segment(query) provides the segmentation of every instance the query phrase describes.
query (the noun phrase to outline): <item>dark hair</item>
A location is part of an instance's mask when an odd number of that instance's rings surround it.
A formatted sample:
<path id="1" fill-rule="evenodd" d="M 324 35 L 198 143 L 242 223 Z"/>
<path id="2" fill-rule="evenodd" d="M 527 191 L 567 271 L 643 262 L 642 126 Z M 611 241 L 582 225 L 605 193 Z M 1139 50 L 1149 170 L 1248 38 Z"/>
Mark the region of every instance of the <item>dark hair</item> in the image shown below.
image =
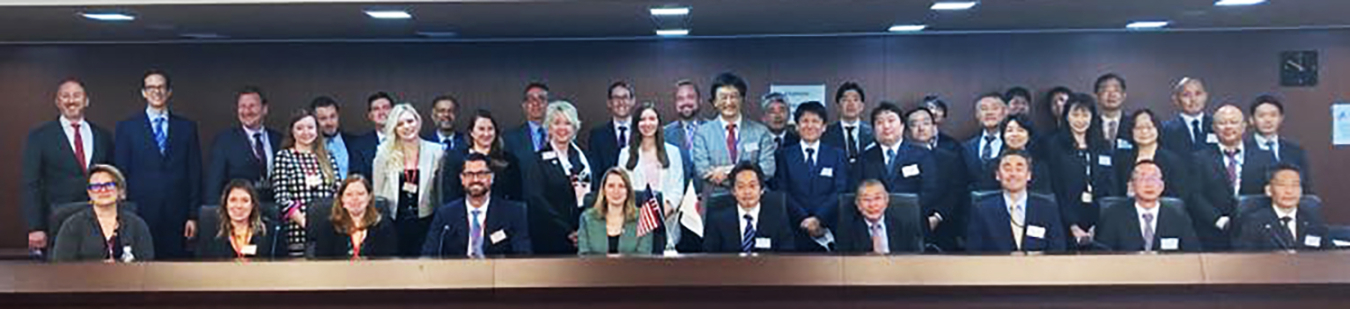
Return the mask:
<path id="1" fill-rule="evenodd" d="M 1133 180 L 1135 171 L 1137 171 L 1141 166 L 1148 165 L 1152 165 L 1158 168 L 1160 172 L 1165 175 L 1166 171 L 1162 171 L 1162 166 L 1155 161 L 1151 159 L 1144 159 L 1146 160 L 1141 160 L 1135 163 L 1131 173 L 1130 179 Z"/>
<path id="2" fill-rule="evenodd" d="M 172 89 L 171 82 L 169 76 L 165 71 L 158 69 L 151 69 L 144 72 L 142 80 L 143 80 L 153 75 L 158 75 L 162 76 L 165 80 L 165 84 L 166 90 Z"/>
<path id="3" fill-rule="evenodd" d="M 609 86 L 607 90 L 607 98 L 613 96 L 614 89 L 621 87 L 628 89 L 631 97 L 633 95 L 634 89 L 630 84 L 624 81 L 616 81 Z"/>
<path id="4" fill-rule="evenodd" d="M 326 137 L 322 134 L 317 134 L 316 139 L 311 146 L 311 150 L 316 157 L 324 180 L 334 180 L 340 178 L 335 176 L 334 167 L 332 164 L 331 155 L 326 146 Z M 315 117 L 311 110 L 301 108 L 292 112 L 290 119 L 285 128 L 285 136 L 282 142 L 282 149 L 288 149 L 293 148 L 296 144 L 296 140 L 293 133 L 293 125 L 307 117 Z M 317 126 L 317 117 L 315 120 Z"/>
<path id="5" fill-rule="evenodd" d="M 757 179 L 757 182 L 762 186 L 766 185 L 763 172 L 756 163 L 748 161 L 741 161 L 735 165 L 729 175 L 729 177 L 734 184 L 736 176 L 747 171 L 753 172 Z"/>
<path id="6" fill-rule="evenodd" d="M 1016 123 L 1028 133 L 1028 141 L 1026 145 L 1024 145 L 1024 149 L 1030 149 L 1036 136 L 1034 127 L 1032 126 L 1032 122 L 1029 116 L 1021 114 L 1012 115 L 1004 119 L 999 126 L 999 138 L 1006 144 L 1007 139 L 1003 136 L 1006 132 L 1007 128 L 1010 123 Z"/>
<path id="7" fill-rule="evenodd" d="M 1258 107 L 1264 104 L 1268 104 L 1276 107 L 1280 114 L 1283 115 L 1284 113 L 1284 106 L 1280 99 L 1276 96 L 1272 94 L 1263 94 L 1256 97 L 1249 108 L 1249 116 L 1255 116 L 1256 110 Z"/>
<path id="8" fill-rule="evenodd" d="M 81 88 L 85 88 L 84 84 L 79 78 L 75 77 L 69 77 L 62 79 L 58 84 L 58 86 L 63 85 L 67 83 L 73 83 L 81 87 Z"/>
<path id="9" fill-rule="evenodd" d="M 1150 122 L 1157 128 L 1161 131 L 1161 124 L 1158 119 L 1155 112 L 1150 109 L 1146 108 L 1142 108 L 1135 111 L 1129 115 L 1129 121 L 1131 126 L 1128 128 L 1123 128 L 1121 129 L 1132 131 L 1135 127 L 1139 125 L 1139 116 L 1144 115 L 1148 115 L 1150 118 Z M 1134 141 L 1132 140 L 1129 142 L 1134 143 Z"/>
<path id="10" fill-rule="evenodd" d="M 462 164 L 466 165 L 470 162 L 477 161 L 481 161 L 488 164 L 490 171 L 492 167 L 490 158 L 486 155 L 480 153 L 474 152 L 469 152 L 464 158 Z M 463 170 L 463 166 L 461 166 L 461 173 Z"/>
<path id="11" fill-rule="evenodd" d="M 696 95 L 701 98 L 701 93 L 699 92 L 697 83 L 689 79 L 681 79 L 676 82 L 675 86 L 677 91 L 679 87 L 689 86 L 693 88 Z"/>
<path id="12" fill-rule="evenodd" d="M 660 123 L 660 114 L 652 103 L 648 102 L 638 106 L 631 118 L 629 128 L 638 128 L 642 113 L 649 110 L 657 113 L 658 121 L 654 135 L 657 158 L 660 163 L 662 168 L 670 168 L 669 158 L 665 148 L 664 133 L 663 127 Z M 623 165 L 629 170 L 636 170 L 643 140 L 639 133 L 639 138 L 632 138 L 631 134 L 628 143 L 628 161 Z"/>
<path id="13" fill-rule="evenodd" d="M 828 115 L 827 108 L 821 103 L 817 101 L 809 101 L 798 105 L 793 117 L 794 121 L 800 122 L 802 117 L 807 113 L 812 113 L 817 115 L 823 121 L 828 119 Z"/>
<path id="14" fill-rule="evenodd" d="M 888 112 L 896 114 L 900 118 L 902 125 L 908 123 L 904 116 L 905 112 L 897 105 L 887 102 L 883 102 L 871 111 L 870 116 L 873 122 L 877 121 L 878 117 L 881 113 Z"/>
<path id="15" fill-rule="evenodd" d="M 1267 168 L 1267 185 L 1269 185 L 1269 182 L 1273 180 L 1276 174 L 1283 171 L 1294 171 L 1299 177 L 1301 181 L 1303 177 L 1303 173 L 1301 168 L 1296 165 L 1286 162 L 1279 162 Z"/>
<path id="16" fill-rule="evenodd" d="M 717 89 L 729 86 L 737 89 L 741 98 L 745 98 L 747 94 L 748 88 L 746 82 L 741 77 L 729 72 L 722 73 L 714 77 L 710 93 L 715 96 Z"/>
<path id="17" fill-rule="evenodd" d="M 934 94 L 929 94 L 924 97 L 922 104 L 925 105 L 932 105 L 940 109 L 944 112 L 948 111 L 948 107 L 944 100 L 941 99 L 938 95 Z M 933 111 L 929 110 L 931 116 Z"/>
<path id="18" fill-rule="evenodd" d="M 249 195 L 251 202 L 251 209 L 249 217 L 249 225 L 252 233 L 260 235 L 265 235 L 266 231 L 261 216 L 262 211 L 259 194 L 250 181 L 243 179 L 232 179 L 227 183 L 222 192 L 219 204 L 217 209 L 219 217 L 219 226 L 216 238 L 223 238 L 233 234 L 233 225 L 228 215 L 228 202 L 230 193 L 236 190 L 242 190 Z"/>
<path id="19" fill-rule="evenodd" d="M 923 106 L 920 106 L 908 111 L 904 114 L 902 118 L 904 119 L 907 124 L 912 115 L 921 112 L 929 114 L 930 118 L 934 117 L 933 116 L 933 112 L 928 108 Z"/>
<path id="20" fill-rule="evenodd" d="M 1126 83 L 1125 79 L 1121 76 L 1115 73 L 1108 73 L 1098 77 L 1094 83 L 1094 93 L 1100 92 L 1103 84 L 1107 81 L 1112 80 L 1116 80 L 1120 85 L 1122 91 L 1126 89 Z"/>
<path id="21" fill-rule="evenodd" d="M 1016 86 L 1007 90 L 1004 94 L 1003 99 L 1006 101 L 1011 101 L 1015 97 L 1020 96 L 1026 98 L 1030 102 L 1032 98 L 1030 91 L 1026 88 L 1020 86 Z"/>
<path id="22" fill-rule="evenodd" d="M 859 84 L 855 82 L 850 81 L 844 83 L 840 85 L 835 94 L 835 101 L 837 105 L 841 99 L 847 91 L 855 91 L 858 93 L 860 101 L 866 102 L 865 92 Z"/>
<path id="23" fill-rule="evenodd" d="M 1060 94 L 1064 94 L 1068 96 L 1072 96 L 1074 91 L 1064 86 L 1056 86 L 1048 91 L 1043 98 L 1043 104 L 1045 108 L 1046 113 L 1050 113 L 1051 118 L 1054 118 L 1058 116 L 1053 114 L 1055 97 Z"/>
<path id="24" fill-rule="evenodd" d="M 431 101 L 433 109 L 437 102 L 444 101 L 449 101 L 453 103 L 457 109 L 459 105 L 459 100 L 452 95 L 448 94 L 445 94 L 434 97 Z"/>
<path id="25" fill-rule="evenodd" d="M 374 102 L 380 99 L 384 99 L 390 101 L 391 105 L 394 104 L 395 99 L 392 95 L 386 92 L 381 91 L 375 93 L 371 95 L 367 98 L 367 111 L 372 110 L 371 106 L 372 106 Z"/>
<path id="26" fill-rule="evenodd" d="M 1064 124 L 1060 129 L 1066 142 L 1070 144 L 1074 143 L 1072 132 L 1072 128 L 1068 119 L 1069 114 L 1077 107 L 1085 108 L 1089 111 L 1091 120 L 1085 136 L 1089 149 L 1100 149 L 1109 145 L 1105 139 L 1102 132 L 1102 124 L 1096 102 L 1093 95 L 1082 93 L 1076 93 L 1071 95 L 1067 101 L 1059 119 Z"/>
<path id="27" fill-rule="evenodd" d="M 527 84 L 522 93 L 522 95 L 528 95 L 528 92 L 533 89 L 540 89 L 548 93 L 550 90 L 548 86 L 542 82 L 535 81 Z"/>
<path id="28" fill-rule="evenodd" d="M 239 88 L 236 93 L 236 97 L 238 97 L 249 94 L 254 94 L 258 96 L 260 100 L 263 105 L 267 105 L 268 101 L 259 87 L 250 85 Z"/>
<path id="29" fill-rule="evenodd" d="M 469 120 L 469 131 L 472 135 L 473 128 L 479 119 L 486 119 L 492 124 L 494 132 L 494 139 L 489 147 L 489 154 L 486 156 L 494 168 L 501 169 L 506 168 L 509 163 L 501 134 L 501 128 L 498 123 L 492 115 L 490 111 L 483 109 L 478 109 Z M 468 142 L 470 151 L 475 142 L 471 137 Z"/>
<path id="30" fill-rule="evenodd" d="M 1001 164 L 1006 158 L 1014 156 L 1022 157 L 1026 160 L 1028 164 L 1032 164 L 1033 160 L 1031 153 L 1027 151 L 1023 150 L 1004 149 L 997 158 L 994 162 Z"/>
<path id="31" fill-rule="evenodd" d="M 340 111 L 340 107 L 335 99 L 331 97 L 327 96 L 320 96 L 313 99 L 310 104 L 309 107 L 310 112 L 314 112 L 317 108 L 326 107 L 332 107 L 336 110 Z"/>
<path id="32" fill-rule="evenodd" d="M 987 98 L 993 98 L 997 99 L 1006 106 L 1007 102 L 1003 99 L 1003 95 L 998 92 L 988 92 L 980 95 L 976 97 L 974 101 L 973 100 L 974 105 L 978 107 L 979 102 Z"/>

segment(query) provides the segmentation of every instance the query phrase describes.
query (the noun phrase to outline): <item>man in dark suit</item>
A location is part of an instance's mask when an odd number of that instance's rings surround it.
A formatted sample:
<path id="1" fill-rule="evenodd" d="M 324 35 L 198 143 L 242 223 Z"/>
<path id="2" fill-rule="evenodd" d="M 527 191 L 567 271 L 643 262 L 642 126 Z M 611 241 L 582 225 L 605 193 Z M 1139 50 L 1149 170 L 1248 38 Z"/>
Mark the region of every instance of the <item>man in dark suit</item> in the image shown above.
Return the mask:
<path id="1" fill-rule="evenodd" d="M 899 149 L 918 148 L 924 154 L 902 155 L 900 168 L 916 164 L 905 161 L 917 159 L 917 171 L 910 169 L 912 175 L 897 183 L 897 189 L 912 190 L 920 195 L 920 204 L 924 209 L 929 226 L 928 235 L 935 244 L 946 250 L 958 249 L 957 238 L 965 232 L 964 228 L 966 215 L 970 203 L 966 168 L 963 161 L 963 146 L 951 138 L 935 141 L 936 125 L 934 121 L 936 113 L 927 108 L 917 108 L 906 113 L 905 117 L 910 139 L 902 144 Z M 874 110 L 873 120 L 880 118 Z M 857 169 L 867 170 L 874 169 L 864 167 Z M 946 224 L 937 224 L 949 219 Z M 911 178 L 920 178 L 917 182 Z M 863 154 L 869 158 L 873 155 Z M 904 176 L 903 169 L 899 175 Z"/>
<path id="2" fill-rule="evenodd" d="M 858 187 L 854 204 L 855 208 L 842 210 L 835 234 L 837 242 L 836 251 L 846 253 L 857 253 L 870 252 L 880 254 L 903 253 L 917 253 L 923 250 L 923 228 L 917 217 L 900 215 L 899 213 L 888 211 L 889 195 L 881 181 L 870 179 L 862 182 Z"/>
<path id="3" fill-rule="evenodd" d="M 258 87 L 246 86 L 237 92 L 236 108 L 240 126 L 224 130 L 215 135 L 213 140 L 203 188 L 204 204 L 218 204 L 224 187 L 230 180 L 241 179 L 252 181 L 263 201 L 272 201 L 272 191 L 266 181 L 274 154 L 280 147 L 281 135 L 274 130 L 264 127 L 264 122 L 268 112 L 268 102 Z"/>
<path id="4" fill-rule="evenodd" d="M 1213 118 L 1205 113 L 1204 109 L 1207 103 L 1208 95 L 1201 80 L 1187 77 L 1180 80 L 1173 90 L 1172 99 L 1175 106 L 1181 111 L 1176 118 L 1163 122 L 1160 131 L 1160 147 L 1181 154 L 1192 153 L 1217 144 L 1217 138 L 1212 130 Z"/>
<path id="5" fill-rule="evenodd" d="M 1265 188 L 1267 198 L 1262 198 L 1242 209 L 1236 220 L 1234 245 L 1236 249 L 1257 251 L 1331 248 L 1332 241 L 1327 233 L 1328 229 L 1317 207 L 1302 204 L 1303 196 L 1300 171 L 1298 167 L 1287 163 L 1280 163 L 1272 168 L 1270 181 Z"/>
<path id="6" fill-rule="evenodd" d="M 465 134 L 456 131 L 455 124 L 459 104 L 458 99 L 450 95 L 442 95 L 434 98 L 432 102 L 431 117 L 434 126 L 422 132 L 421 137 L 426 140 L 441 144 L 445 153 L 457 152 L 461 152 L 469 146 L 466 142 Z"/>
<path id="7" fill-rule="evenodd" d="M 1132 141 L 1132 132 L 1128 129 L 1133 127 L 1132 123 L 1133 119 L 1126 117 L 1124 105 L 1127 97 L 1126 92 L 1126 84 L 1123 77 L 1114 73 L 1109 73 L 1101 76 L 1094 82 L 1094 91 L 1099 107 L 1102 129 L 1105 139 L 1113 149 Z"/>
<path id="8" fill-rule="evenodd" d="M 1197 207 L 1193 207 L 1192 216 L 1196 221 L 1196 229 L 1208 250 L 1223 250 L 1229 248 L 1229 239 L 1223 231 L 1228 228 L 1230 219 L 1235 213 L 1239 195 L 1261 195 L 1267 180 L 1267 170 L 1274 161 L 1269 152 L 1261 151 L 1254 145 L 1248 145 L 1242 140 L 1247 126 L 1242 110 L 1234 105 L 1226 104 L 1217 109 L 1214 114 L 1214 130 L 1218 139 L 1218 145 L 1194 153 L 1194 159 L 1198 165 L 1195 171 L 1198 176 L 1198 187 L 1189 203 L 1196 203 Z"/>
<path id="9" fill-rule="evenodd" d="M 504 133 L 503 140 L 507 151 L 518 157 L 523 179 L 538 179 L 534 172 L 538 170 L 537 165 L 538 160 L 533 158 L 539 151 L 545 147 L 548 137 L 544 124 L 545 110 L 549 100 L 549 89 L 547 85 L 538 82 L 534 82 L 527 85 L 523 92 L 523 100 L 521 104 L 522 111 L 526 121 L 518 127 Z M 523 194 L 530 195 L 536 188 L 526 187 Z"/>
<path id="10" fill-rule="evenodd" d="M 489 166 L 487 156 L 477 153 L 471 153 L 464 158 L 462 171 L 459 176 L 466 193 L 465 197 L 437 208 L 421 254 L 428 257 L 464 257 L 479 258 L 491 255 L 531 255 L 531 243 L 524 205 L 503 199 L 492 200 L 490 191 L 494 174 Z"/>
<path id="11" fill-rule="evenodd" d="M 28 249 L 33 250 L 43 250 L 47 248 L 49 235 L 57 231 L 48 231 L 47 220 L 53 206 L 68 203 L 88 200 L 86 173 L 89 167 L 95 164 L 109 164 L 112 160 L 113 142 L 111 133 L 85 120 L 85 111 L 89 104 L 88 96 L 81 81 L 69 78 L 60 84 L 56 92 L 55 103 L 61 115 L 58 119 L 46 122 L 30 131 L 25 141 L 22 165 L 23 188 L 20 192 L 23 198 L 22 206 L 28 233 Z"/>
<path id="12" fill-rule="evenodd" d="M 906 127 L 904 113 L 898 106 L 888 103 L 883 103 L 871 111 L 872 125 L 875 131 L 875 142 L 865 150 L 854 165 L 851 174 L 855 176 L 851 183 L 857 184 L 869 179 L 879 179 L 886 187 L 886 192 L 919 194 L 920 204 L 923 209 L 922 217 L 934 222 L 931 228 L 935 228 L 942 217 L 951 217 L 951 206 L 938 203 L 941 192 L 936 163 L 928 150 L 904 139 Z"/>
<path id="13" fill-rule="evenodd" d="M 736 202 L 735 207 L 715 207 L 708 213 L 704 228 L 704 252 L 713 253 L 745 253 L 771 251 L 776 252 L 790 252 L 795 250 L 795 237 L 784 207 L 785 201 L 779 199 L 783 195 L 775 194 L 765 195 L 763 189 L 763 174 L 754 162 L 741 162 L 736 165 L 729 174 L 733 181 L 733 192 Z M 764 200 L 760 196 L 770 197 Z"/>
<path id="14" fill-rule="evenodd" d="M 325 135 L 326 148 L 332 155 L 337 164 L 335 168 L 339 178 L 344 179 L 353 172 L 352 168 L 362 160 L 357 151 L 357 137 L 340 130 L 340 107 L 336 100 L 327 96 L 319 96 L 312 101 L 309 108 L 314 115 L 321 133 Z M 372 157 L 365 161 L 373 161 Z"/>
<path id="15" fill-rule="evenodd" d="M 1060 218 L 1058 206 L 1048 199 L 1030 196 L 1028 186 L 1033 176 L 1032 169 L 1032 160 L 1030 155 L 1019 151 L 1004 152 L 999 158 L 995 176 L 1002 186 L 1002 194 L 983 199 L 971 210 L 966 235 L 966 250 L 974 252 L 1053 251 L 1062 251 L 1066 249 L 1067 240 L 1066 233 L 1068 229 Z"/>
<path id="16" fill-rule="evenodd" d="M 964 143 L 962 151 L 963 157 L 963 163 L 967 170 L 966 178 L 970 180 L 983 179 L 994 172 L 987 169 L 987 162 L 996 158 L 1001 152 L 1003 143 L 999 129 L 1001 124 L 1006 117 L 1006 111 L 1007 107 L 1000 94 L 996 92 L 992 92 L 980 96 L 975 102 L 975 116 L 981 127 L 980 133 L 970 138 Z"/>
<path id="17" fill-rule="evenodd" d="M 1114 205 L 1107 205 L 1102 211 L 1096 230 L 1096 242 L 1114 251 L 1179 251 L 1196 252 L 1201 250 L 1202 246 L 1191 223 L 1191 219 L 1180 206 L 1162 203 L 1160 199 L 1166 185 L 1163 181 L 1163 172 L 1155 162 L 1148 160 L 1137 162 L 1131 177 L 1129 187 L 1135 193 L 1135 197 Z"/>
<path id="18" fill-rule="evenodd" d="M 788 123 L 789 117 L 793 117 L 790 113 L 790 108 L 785 96 L 782 93 L 768 93 L 763 97 L 761 106 L 763 113 L 761 117 L 761 121 L 769 130 L 771 137 L 780 150 L 791 145 L 797 144 L 800 139 L 796 129 L 793 125 Z"/>
<path id="19" fill-rule="evenodd" d="M 168 105 L 172 92 L 167 74 L 153 69 L 144 75 L 142 95 L 147 103 L 146 109 L 118 123 L 116 129 L 114 162 L 125 174 L 127 181 L 127 199 L 138 204 L 138 213 L 149 226 L 158 256 L 171 259 L 188 257 L 185 247 L 187 238 L 196 237 L 196 213 L 202 204 L 201 190 L 202 172 L 201 150 L 198 135 L 197 124 L 193 121 L 171 113 Z"/>
<path id="20" fill-rule="evenodd" d="M 872 128 L 869 124 L 862 122 L 861 116 L 866 111 L 865 94 L 862 87 L 857 82 L 845 82 L 836 90 L 835 101 L 839 106 L 840 112 L 839 120 L 827 128 L 822 138 L 823 143 L 846 150 L 850 164 L 855 163 L 857 158 L 873 138 Z"/>
<path id="21" fill-rule="evenodd" d="M 959 153 L 962 148 L 962 143 L 958 140 L 945 133 L 941 132 L 940 128 L 944 121 L 947 114 L 948 107 L 946 103 L 936 95 L 927 95 L 923 101 L 922 106 L 928 116 L 931 127 L 931 140 L 926 139 L 930 145 L 927 147 L 930 149 L 938 148 L 947 149 L 953 153 Z M 916 124 L 910 124 L 911 128 Z"/>
<path id="22" fill-rule="evenodd" d="M 1281 163 L 1287 163 L 1297 167 L 1302 171 L 1302 183 L 1305 193 L 1312 194 L 1311 167 L 1305 151 L 1297 142 L 1287 138 L 1283 138 L 1278 134 L 1284 119 L 1284 106 L 1279 98 L 1269 94 L 1258 96 L 1249 108 L 1250 121 L 1255 130 L 1254 134 L 1247 138 L 1246 143 L 1250 145 L 1256 145 L 1263 151 L 1269 152 L 1275 161 Z"/>
<path id="23" fill-rule="evenodd" d="M 351 173 L 359 173 L 369 180 L 373 171 L 373 162 L 379 146 L 386 139 L 385 132 L 385 125 L 394 102 L 393 96 L 385 92 L 378 92 L 367 97 L 367 119 L 371 122 L 373 127 L 372 131 L 359 136 L 352 141 L 355 152 L 351 159 Z"/>
<path id="24" fill-rule="evenodd" d="M 618 156 L 621 149 L 629 145 L 633 135 L 638 133 L 631 126 L 631 113 L 635 104 L 635 94 L 631 85 L 622 81 L 612 83 L 608 89 L 607 107 L 610 112 L 611 120 L 590 130 L 588 142 L 588 153 L 592 168 L 596 171 L 603 172 L 617 165 Z M 600 186 L 595 186 L 594 190 L 598 190 Z"/>
<path id="25" fill-rule="evenodd" d="M 827 229 L 837 222 L 838 195 L 848 190 L 849 170 L 843 150 L 821 143 L 820 138 L 824 129 L 827 113 L 824 105 L 818 102 L 812 101 L 799 105 L 794 118 L 798 124 L 797 129 L 800 133 L 801 140 L 780 150 L 779 155 L 775 157 L 777 166 L 781 167 L 772 179 L 773 187 L 778 191 L 784 192 L 789 200 L 789 210 L 790 222 L 799 227 L 796 247 L 804 251 L 826 251 L 827 248 L 820 245 L 812 239 L 823 237 Z"/>

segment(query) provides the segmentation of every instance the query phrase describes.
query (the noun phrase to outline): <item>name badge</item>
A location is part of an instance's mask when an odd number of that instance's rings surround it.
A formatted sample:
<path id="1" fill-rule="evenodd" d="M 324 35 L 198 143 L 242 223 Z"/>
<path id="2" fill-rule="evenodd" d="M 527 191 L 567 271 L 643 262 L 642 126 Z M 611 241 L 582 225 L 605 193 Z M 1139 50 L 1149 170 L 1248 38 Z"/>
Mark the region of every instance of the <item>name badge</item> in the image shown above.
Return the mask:
<path id="1" fill-rule="evenodd" d="M 772 248 L 771 243 L 771 238 L 759 237 L 755 239 L 755 241 L 754 248 L 759 249 L 770 249 Z"/>
<path id="2" fill-rule="evenodd" d="M 1314 235 L 1305 235 L 1304 245 L 1308 247 L 1320 247 L 1322 239 L 1320 236 Z"/>
<path id="3" fill-rule="evenodd" d="M 1044 239 L 1045 235 L 1046 229 L 1043 227 L 1032 225 L 1027 225 L 1026 230 L 1026 236 L 1032 237 L 1040 239 Z"/>
<path id="4" fill-rule="evenodd" d="M 504 230 L 498 230 L 490 235 L 489 238 L 492 244 L 496 244 L 507 238 L 507 236 Z"/>
<path id="5" fill-rule="evenodd" d="M 551 151 L 547 152 L 545 152 L 541 154 L 542 161 L 543 160 L 550 160 L 555 159 L 557 158 L 557 154 Z"/>
<path id="6" fill-rule="evenodd" d="M 409 193 L 416 193 L 418 189 L 418 185 L 414 183 L 404 183 L 402 186 L 402 190 Z"/>
<path id="7" fill-rule="evenodd" d="M 833 177 L 833 168 L 825 167 L 827 168 L 822 168 L 820 174 L 821 177 Z"/>
<path id="8" fill-rule="evenodd" d="M 1206 137 L 1206 143 L 1214 144 L 1218 144 L 1220 142 L 1219 141 L 1217 137 L 1214 133 L 1208 133 Z"/>
<path id="9" fill-rule="evenodd" d="M 1099 165 L 1108 167 L 1112 166 L 1112 160 L 1111 156 L 1105 155 L 1099 155 L 1098 159 L 1098 163 Z"/>
<path id="10" fill-rule="evenodd" d="M 256 255 L 257 253 L 257 245 L 246 245 L 240 250 L 242 254 L 247 255 Z"/>
<path id="11" fill-rule="evenodd" d="M 918 175 L 922 172 L 917 164 L 907 165 L 902 167 L 902 177 L 907 178 Z"/>
<path id="12" fill-rule="evenodd" d="M 1092 203 L 1093 201 L 1093 194 L 1089 192 L 1083 192 L 1080 197 L 1083 204 L 1084 203 Z"/>
<path id="13" fill-rule="evenodd" d="M 1350 247 L 1350 241 L 1334 240 L 1333 238 L 1333 245 L 1337 247 Z"/>
<path id="14" fill-rule="evenodd" d="M 1160 244 L 1160 250 L 1179 250 L 1179 238 L 1162 238 Z"/>
<path id="15" fill-rule="evenodd" d="M 742 149 L 746 152 L 756 152 L 760 149 L 759 148 L 758 144 L 753 143 L 751 144 L 745 144 Z"/>
<path id="16" fill-rule="evenodd" d="M 307 186 L 312 187 L 316 187 L 321 186 L 323 181 L 321 176 L 319 175 L 306 175 L 305 178 L 305 182 Z"/>
<path id="17" fill-rule="evenodd" d="M 1117 139 L 1117 148 L 1122 149 L 1133 149 L 1133 144 L 1130 142 L 1124 139 Z"/>

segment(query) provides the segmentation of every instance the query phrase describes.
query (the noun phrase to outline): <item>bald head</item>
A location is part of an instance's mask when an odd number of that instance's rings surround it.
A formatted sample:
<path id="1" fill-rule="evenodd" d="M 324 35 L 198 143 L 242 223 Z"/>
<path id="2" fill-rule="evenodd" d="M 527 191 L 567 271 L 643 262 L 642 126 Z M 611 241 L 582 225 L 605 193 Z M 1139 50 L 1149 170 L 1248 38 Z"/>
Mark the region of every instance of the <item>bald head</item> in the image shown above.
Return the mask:
<path id="1" fill-rule="evenodd" d="M 1225 104 L 1217 109 L 1214 114 L 1213 129 L 1221 144 L 1226 147 L 1235 147 L 1242 142 L 1242 136 L 1245 131 L 1246 124 L 1242 110 L 1236 106 L 1231 104 Z"/>

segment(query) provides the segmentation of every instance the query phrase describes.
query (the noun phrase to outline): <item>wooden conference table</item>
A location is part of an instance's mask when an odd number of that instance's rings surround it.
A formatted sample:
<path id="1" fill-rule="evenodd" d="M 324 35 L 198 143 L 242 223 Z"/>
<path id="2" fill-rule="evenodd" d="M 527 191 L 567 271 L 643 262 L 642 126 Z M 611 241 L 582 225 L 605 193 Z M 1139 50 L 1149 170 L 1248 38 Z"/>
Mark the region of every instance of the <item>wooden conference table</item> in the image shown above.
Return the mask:
<path id="1" fill-rule="evenodd" d="M 0 262 L 0 308 L 71 308 L 93 306 L 108 308 L 197 307 L 228 308 L 439 308 L 443 307 L 542 308 L 893 308 L 897 306 L 927 308 L 1107 307 L 1112 308 L 1350 308 L 1350 252 L 1339 252 L 1075 255 L 919 256 L 722 256 L 542 258 L 503 259 L 222 262 L 160 262 L 135 264 Z"/>

